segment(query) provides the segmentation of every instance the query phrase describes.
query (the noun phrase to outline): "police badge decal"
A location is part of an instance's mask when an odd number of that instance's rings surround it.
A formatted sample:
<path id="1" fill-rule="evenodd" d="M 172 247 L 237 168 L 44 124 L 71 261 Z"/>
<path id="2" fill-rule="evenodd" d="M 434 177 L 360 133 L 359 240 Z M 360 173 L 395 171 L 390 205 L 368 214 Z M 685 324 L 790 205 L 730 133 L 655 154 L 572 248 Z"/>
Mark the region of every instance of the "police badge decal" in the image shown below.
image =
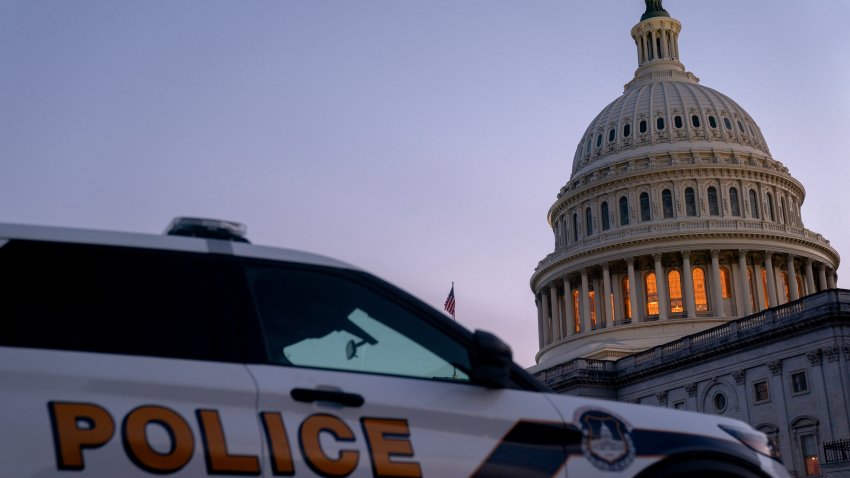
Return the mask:
<path id="1" fill-rule="evenodd" d="M 632 427 L 621 418 L 607 411 L 596 409 L 583 408 L 576 411 L 574 421 L 582 429 L 582 454 L 595 468 L 605 471 L 619 471 L 625 469 L 633 462 L 635 455 L 635 447 L 631 437 Z"/>

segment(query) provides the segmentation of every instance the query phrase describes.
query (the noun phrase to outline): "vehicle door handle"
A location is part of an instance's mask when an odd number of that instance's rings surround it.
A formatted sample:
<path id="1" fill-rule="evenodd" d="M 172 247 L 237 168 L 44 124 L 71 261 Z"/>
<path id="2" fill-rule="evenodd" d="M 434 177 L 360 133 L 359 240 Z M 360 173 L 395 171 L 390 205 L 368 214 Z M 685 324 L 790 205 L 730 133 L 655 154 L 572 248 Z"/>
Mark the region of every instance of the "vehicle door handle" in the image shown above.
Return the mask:
<path id="1" fill-rule="evenodd" d="M 293 388 L 290 394 L 294 400 L 302 402 L 315 402 L 319 401 L 335 403 L 340 405 L 352 407 L 361 407 L 365 401 L 361 395 L 332 390 Z"/>

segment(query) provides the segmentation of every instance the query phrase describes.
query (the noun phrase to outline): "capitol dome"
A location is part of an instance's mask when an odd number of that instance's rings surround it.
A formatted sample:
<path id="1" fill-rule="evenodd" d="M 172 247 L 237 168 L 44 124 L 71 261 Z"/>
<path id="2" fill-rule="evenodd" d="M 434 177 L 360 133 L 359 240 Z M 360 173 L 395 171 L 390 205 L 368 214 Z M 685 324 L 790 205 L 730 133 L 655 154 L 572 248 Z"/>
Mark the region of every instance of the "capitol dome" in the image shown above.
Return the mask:
<path id="1" fill-rule="evenodd" d="M 698 84 L 698 80 L 691 74 L 686 74 L 675 80 L 661 80 L 627 85 L 625 93 L 604 108 L 590 124 L 577 148 L 574 159 L 572 173 L 580 175 L 637 154 L 650 154 L 654 151 L 687 151 L 694 147 L 707 148 L 734 148 L 744 154 L 759 154 L 770 157 L 766 143 L 756 123 L 740 106 L 728 97 L 710 88 Z"/>
<path id="2" fill-rule="evenodd" d="M 680 62 L 678 40 L 682 24 L 661 7 L 660 0 L 646 0 L 647 10 L 631 31 L 637 51 L 638 65 L 634 78 L 625 85 L 623 94 L 605 107 L 589 124 L 576 148 L 570 177 L 547 214 L 554 236 L 554 250 L 539 263 L 530 281 L 538 307 L 540 346 L 537 363 L 558 363 L 581 357 L 611 359 L 631 354 L 835 286 L 839 256 L 824 237 L 805 228 L 800 211 L 806 190 L 781 162 L 773 159 L 758 124 L 736 101 L 706 86 Z"/>

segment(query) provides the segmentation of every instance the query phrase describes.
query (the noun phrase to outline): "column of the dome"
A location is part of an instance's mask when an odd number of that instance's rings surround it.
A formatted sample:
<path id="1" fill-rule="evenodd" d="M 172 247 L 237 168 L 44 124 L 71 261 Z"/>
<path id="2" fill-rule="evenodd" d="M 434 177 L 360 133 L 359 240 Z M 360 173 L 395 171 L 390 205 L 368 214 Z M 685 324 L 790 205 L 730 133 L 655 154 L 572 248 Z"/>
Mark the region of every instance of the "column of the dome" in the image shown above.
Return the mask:
<path id="1" fill-rule="evenodd" d="M 557 220 L 553 223 L 552 228 L 554 239 L 554 250 L 556 251 L 560 248 L 561 238 L 560 224 Z"/>
<path id="2" fill-rule="evenodd" d="M 541 349 L 545 346 L 544 332 L 544 318 L 542 308 L 542 304 L 540 300 L 536 294 L 535 297 L 535 303 L 537 308 L 538 316 L 538 326 L 539 348 Z"/>
<path id="3" fill-rule="evenodd" d="M 606 327 L 610 324 L 614 323 L 614 312 L 611 308 L 611 273 L 608 269 L 608 263 L 606 262 L 602 264 L 602 293 L 604 294 L 602 298 L 602 308 L 605 312 L 602 318 L 602 327 Z"/>
<path id="4" fill-rule="evenodd" d="M 669 317 L 669 295 L 667 289 L 667 282 L 662 263 L 662 254 L 656 252 L 653 256 L 655 264 L 656 287 L 658 298 L 658 316 L 659 320 L 667 320 Z"/>
<path id="5" fill-rule="evenodd" d="M 591 327 L 595 330 L 603 327 L 605 310 L 604 309 L 604 300 L 601 296 L 600 290 L 603 288 L 600 285 L 600 280 L 594 273 L 592 278 L 589 278 L 591 287 L 594 294 L 594 299 L 591 305 L 591 319 L 596 318 L 595 321 L 591 320 Z"/>
<path id="6" fill-rule="evenodd" d="M 553 280 L 550 285 L 549 289 L 551 306 L 552 324 L 552 330 L 553 341 L 557 341 L 562 338 L 558 299 L 557 290 L 557 286 L 554 280 Z"/>
<path id="7" fill-rule="evenodd" d="M 684 284 L 684 289 L 687 318 L 696 318 L 696 309 L 693 280 L 690 262 L 690 251 L 685 250 L 681 251 L 683 264 L 682 269 L 682 276 Z"/>
<path id="8" fill-rule="evenodd" d="M 661 45 L 661 59 L 668 59 L 669 57 L 668 45 L 667 36 L 668 31 L 662 28 L 658 31 L 660 31 L 661 39 L 660 37 Z"/>
<path id="9" fill-rule="evenodd" d="M 642 49 L 640 40 L 638 38 L 634 38 L 635 43 L 636 45 L 638 57 L 638 62 L 640 65 L 643 61 Z"/>
<path id="10" fill-rule="evenodd" d="M 722 293 L 720 276 L 719 257 L 719 250 L 711 250 L 711 291 L 712 307 L 714 310 L 713 316 L 717 317 L 721 317 L 725 315 L 722 302 Z"/>
<path id="11" fill-rule="evenodd" d="M 829 274 L 827 276 L 828 289 L 835 289 L 837 280 L 835 271 L 834 270 Z"/>
<path id="12" fill-rule="evenodd" d="M 562 214 L 560 220 L 562 234 L 561 232 L 561 248 L 565 248 L 567 244 L 568 240 L 568 228 L 567 223 L 566 216 Z"/>
<path id="13" fill-rule="evenodd" d="M 815 286 L 814 277 L 812 263 L 812 258 L 806 258 L 805 261 L 806 290 L 807 296 L 818 291 Z"/>
<path id="14" fill-rule="evenodd" d="M 767 308 L 766 304 L 764 303 L 765 289 L 762 280 L 762 267 L 761 262 L 756 254 L 753 254 L 753 279 L 755 283 L 756 309 L 754 312 L 759 312 Z"/>
<path id="15" fill-rule="evenodd" d="M 667 32 L 669 43 L 668 49 L 671 60 L 677 60 L 678 56 L 676 52 L 676 32 L 672 29 Z"/>
<path id="16" fill-rule="evenodd" d="M 652 59 L 655 60 L 659 59 L 659 53 L 656 49 L 656 32 L 654 29 L 649 31 L 651 40 L 650 49 L 652 53 Z"/>
<path id="17" fill-rule="evenodd" d="M 782 279 L 783 279 L 783 271 L 778 266 L 775 272 L 776 281 L 777 305 L 783 305 L 789 302 L 788 296 L 786 293 L 786 289 L 783 288 L 785 284 Z M 787 281 L 787 275 L 786 277 L 786 283 Z"/>
<path id="18" fill-rule="evenodd" d="M 634 266 L 634 257 L 629 257 L 626 259 L 627 263 L 629 285 L 629 296 L 631 312 L 631 321 L 635 324 L 646 321 L 640 307 L 638 305 L 637 287 L 636 276 Z"/>
<path id="19" fill-rule="evenodd" d="M 674 32 L 671 30 L 665 30 L 665 36 L 668 58 L 674 61 L 673 43 L 672 45 Z"/>
<path id="20" fill-rule="evenodd" d="M 747 270 L 747 250 L 739 250 L 738 253 L 738 288 L 739 294 L 738 307 L 739 315 L 744 316 L 753 314 L 752 305 L 750 299 L 751 287 Z"/>
<path id="21" fill-rule="evenodd" d="M 765 251 L 765 265 L 767 281 L 769 305 L 771 307 L 779 306 L 776 279 L 776 272 L 773 266 L 772 259 L 773 251 Z"/>
<path id="22" fill-rule="evenodd" d="M 590 331 L 590 319 L 589 296 L 589 288 L 587 270 L 588 269 L 584 268 L 581 271 L 581 290 L 579 299 L 580 303 L 581 327 L 581 334 Z"/>
<path id="23" fill-rule="evenodd" d="M 818 272 L 819 286 L 820 290 L 826 290 L 828 287 L 826 272 L 826 267 L 824 263 L 818 263 Z"/>
<path id="24" fill-rule="evenodd" d="M 541 299 L 543 314 L 543 329 L 544 343 L 547 345 L 551 343 L 551 338 L 549 316 L 549 301 L 547 296 L 545 292 L 541 292 Z"/>
<path id="25" fill-rule="evenodd" d="M 617 326 L 622 325 L 624 321 L 623 310 L 622 290 L 621 283 L 622 278 L 620 274 L 616 273 L 611 275 L 611 286 L 613 303 L 612 307 L 613 317 L 613 326 Z"/>
<path id="26" fill-rule="evenodd" d="M 680 60 L 679 50 L 678 49 L 678 39 L 679 33 L 677 32 L 673 32 L 673 42 L 674 56 L 676 60 Z"/>
<path id="27" fill-rule="evenodd" d="M 795 264 L 794 263 L 794 255 L 789 253 L 786 260 L 786 269 L 790 301 L 793 301 L 799 299 L 799 293 L 797 285 Z"/>
<path id="28" fill-rule="evenodd" d="M 573 336 L 576 332 L 576 319 L 574 315 L 574 309 L 572 303 L 572 288 L 567 275 L 565 275 L 563 280 L 564 282 L 565 307 L 566 325 L 567 328 L 566 333 L 567 336 Z"/>

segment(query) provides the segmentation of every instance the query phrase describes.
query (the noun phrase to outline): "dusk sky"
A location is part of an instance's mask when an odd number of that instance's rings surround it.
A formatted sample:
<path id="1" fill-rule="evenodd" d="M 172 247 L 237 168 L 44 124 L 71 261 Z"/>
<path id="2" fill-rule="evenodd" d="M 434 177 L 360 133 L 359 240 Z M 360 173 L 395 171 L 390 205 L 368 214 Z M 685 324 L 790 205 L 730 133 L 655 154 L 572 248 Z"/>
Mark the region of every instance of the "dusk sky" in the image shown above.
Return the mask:
<path id="1" fill-rule="evenodd" d="M 636 48 L 628 32 L 645 9 L 641 0 L 477 0 L 239 1 L 3 0 L 0 13 L 0 222 L 69 226 L 160 234 L 173 217 L 184 215 L 230 219 L 245 223 L 253 243 L 305 250 L 339 258 L 385 278 L 441 310 L 452 281 L 456 282 L 457 320 L 466 327 L 494 331 L 511 345 L 518 364 L 532 366 L 538 346 L 536 309 L 528 281 L 538 261 L 554 249 L 546 212 L 569 177 L 576 145 L 596 113 L 621 94 L 637 66 Z M 664 7 L 684 25 L 679 42 L 682 63 L 706 85 L 736 100 L 759 124 L 771 151 L 807 189 L 802 214 L 806 227 L 825 236 L 844 259 L 850 259 L 850 161 L 844 140 L 850 136 L 850 4 L 847 0 L 664 1 Z M 849 288 L 847 265 L 841 264 L 838 286 Z"/>

